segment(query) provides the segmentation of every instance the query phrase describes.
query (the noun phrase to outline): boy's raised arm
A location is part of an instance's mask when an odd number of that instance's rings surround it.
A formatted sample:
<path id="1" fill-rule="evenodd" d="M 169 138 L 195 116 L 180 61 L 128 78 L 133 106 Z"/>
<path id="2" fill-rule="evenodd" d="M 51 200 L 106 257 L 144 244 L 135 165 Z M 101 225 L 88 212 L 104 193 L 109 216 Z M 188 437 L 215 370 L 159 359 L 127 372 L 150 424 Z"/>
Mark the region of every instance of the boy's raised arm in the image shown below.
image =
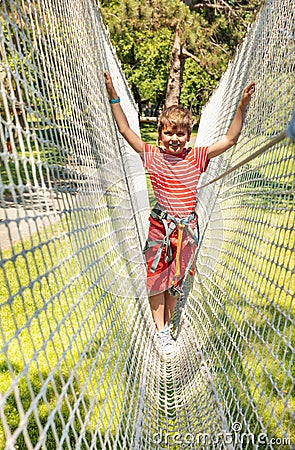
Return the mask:
<path id="1" fill-rule="evenodd" d="M 120 104 L 120 100 L 113 85 L 112 79 L 109 73 L 106 71 L 104 72 L 106 88 L 109 96 L 111 107 L 113 115 L 118 127 L 119 131 L 133 149 L 138 153 L 142 153 L 143 149 L 142 150 L 143 143 L 141 139 L 130 127 L 126 116 Z"/>
<path id="2" fill-rule="evenodd" d="M 241 101 L 238 106 L 236 113 L 228 131 L 224 138 L 209 146 L 208 153 L 208 158 L 210 159 L 217 156 L 221 154 L 230 148 L 237 143 L 239 137 L 242 129 L 245 112 L 248 105 L 251 97 L 255 90 L 255 83 L 252 83 L 245 88 Z"/>

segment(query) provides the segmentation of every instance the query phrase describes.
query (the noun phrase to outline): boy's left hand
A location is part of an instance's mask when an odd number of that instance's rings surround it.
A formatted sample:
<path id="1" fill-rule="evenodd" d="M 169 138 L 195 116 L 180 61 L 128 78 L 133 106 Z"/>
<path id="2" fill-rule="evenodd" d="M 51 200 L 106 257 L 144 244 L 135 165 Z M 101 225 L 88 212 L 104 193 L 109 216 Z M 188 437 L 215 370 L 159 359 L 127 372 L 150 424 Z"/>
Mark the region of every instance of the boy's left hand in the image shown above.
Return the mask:
<path id="1" fill-rule="evenodd" d="M 118 96 L 114 87 L 112 79 L 110 73 L 106 71 L 104 71 L 105 83 L 107 91 L 109 95 L 110 99 L 114 99 L 118 97 Z"/>
<path id="2" fill-rule="evenodd" d="M 255 91 L 255 82 L 249 84 L 244 90 L 241 101 L 241 106 L 245 108 L 249 104 L 250 100 L 250 99 L 252 95 Z"/>

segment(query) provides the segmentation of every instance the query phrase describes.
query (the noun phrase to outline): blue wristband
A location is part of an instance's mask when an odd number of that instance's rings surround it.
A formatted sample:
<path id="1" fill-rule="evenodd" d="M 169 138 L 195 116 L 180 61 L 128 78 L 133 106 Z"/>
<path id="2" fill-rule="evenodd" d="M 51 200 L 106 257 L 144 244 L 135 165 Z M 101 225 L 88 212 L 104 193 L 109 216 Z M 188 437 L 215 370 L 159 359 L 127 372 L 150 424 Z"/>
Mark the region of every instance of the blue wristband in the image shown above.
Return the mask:
<path id="1" fill-rule="evenodd" d="M 115 98 L 117 99 L 113 99 L 109 100 L 110 105 L 111 104 L 120 103 L 120 97 Z"/>

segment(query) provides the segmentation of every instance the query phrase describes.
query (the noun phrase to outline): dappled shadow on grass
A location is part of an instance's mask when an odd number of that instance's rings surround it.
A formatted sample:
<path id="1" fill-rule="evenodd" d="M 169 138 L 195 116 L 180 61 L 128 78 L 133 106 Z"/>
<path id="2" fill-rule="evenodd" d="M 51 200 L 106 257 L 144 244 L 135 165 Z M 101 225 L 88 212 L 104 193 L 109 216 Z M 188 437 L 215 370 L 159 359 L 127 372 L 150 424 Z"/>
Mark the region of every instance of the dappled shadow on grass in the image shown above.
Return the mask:
<path id="1" fill-rule="evenodd" d="M 33 206 L 37 210 L 42 209 L 42 192 L 55 192 L 56 197 L 60 193 L 68 193 L 73 195 L 77 194 L 80 187 L 89 176 L 84 174 L 82 168 L 80 172 L 74 169 L 59 165 L 49 165 L 45 163 L 38 167 L 27 160 L 25 164 L 17 158 L 8 161 L 6 166 L 0 163 L 0 173 L 1 181 L 4 186 L 3 195 L 5 202 L 0 205 L 3 207 L 13 207 L 22 204 L 29 206 Z M 10 179 L 14 186 L 14 195 L 12 195 Z M 47 196 L 47 204 L 48 202 L 48 194 Z"/>
<path id="2" fill-rule="evenodd" d="M 21 203 L 25 206 L 30 205 L 24 194 L 41 196 L 41 192 L 45 192 L 66 193 L 76 195 L 83 184 L 91 175 L 91 171 L 96 170 L 102 166 L 102 158 L 98 153 L 94 142 L 91 139 L 90 154 L 86 156 L 83 152 L 76 148 L 77 142 L 68 138 L 69 128 L 53 129 L 49 128 L 36 130 L 32 129 L 32 133 L 27 139 L 23 141 L 21 147 L 17 139 L 14 141 L 13 150 L 11 154 L 0 152 L 0 177 L 3 188 L 3 196 L 2 207 L 12 207 Z M 32 200 L 32 206 L 39 210 L 38 204 Z"/>
<path id="3" fill-rule="evenodd" d="M 252 206 L 256 208 L 259 207 L 263 210 L 276 209 L 287 209 L 292 208 L 294 201 L 294 187 L 291 181 L 287 182 L 278 180 L 273 180 L 265 178 L 258 170 L 254 170 L 249 166 L 248 170 L 245 169 L 244 173 L 240 177 L 238 186 L 235 186 L 235 196 L 241 198 L 241 206 Z"/>

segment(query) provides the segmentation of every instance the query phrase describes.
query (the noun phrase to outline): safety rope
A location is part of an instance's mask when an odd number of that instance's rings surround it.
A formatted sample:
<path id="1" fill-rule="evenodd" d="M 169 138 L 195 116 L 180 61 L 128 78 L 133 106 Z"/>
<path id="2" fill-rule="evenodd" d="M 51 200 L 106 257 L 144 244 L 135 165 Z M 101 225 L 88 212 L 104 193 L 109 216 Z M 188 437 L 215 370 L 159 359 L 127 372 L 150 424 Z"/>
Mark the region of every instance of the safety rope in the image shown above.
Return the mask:
<path id="1" fill-rule="evenodd" d="M 294 126 L 295 122 L 295 113 L 293 113 L 290 123 L 286 131 L 283 132 L 273 138 L 268 142 L 252 154 L 247 157 L 237 164 L 222 173 L 218 176 L 208 182 L 197 187 L 197 191 L 206 187 L 220 180 L 236 170 L 241 167 L 242 167 L 248 163 L 272 148 L 288 137 L 294 142 L 295 140 Z"/>

